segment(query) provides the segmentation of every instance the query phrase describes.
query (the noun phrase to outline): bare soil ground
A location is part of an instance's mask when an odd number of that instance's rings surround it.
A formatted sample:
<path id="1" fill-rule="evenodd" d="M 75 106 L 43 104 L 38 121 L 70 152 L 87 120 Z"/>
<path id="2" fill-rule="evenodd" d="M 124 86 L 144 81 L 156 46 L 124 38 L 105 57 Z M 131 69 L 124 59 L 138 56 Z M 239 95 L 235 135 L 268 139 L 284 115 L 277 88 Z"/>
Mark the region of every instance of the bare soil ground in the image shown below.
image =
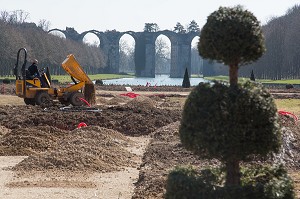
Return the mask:
<path id="1" fill-rule="evenodd" d="M 220 163 L 215 160 L 209 161 L 201 159 L 183 148 L 178 137 L 178 132 L 183 104 L 186 96 L 191 90 L 178 87 L 133 87 L 133 92 L 140 94 L 137 98 L 130 98 L 119 94 L 128 92 L 121 86 L 116 87 L 111 86 L 97 87 L 97 104 L 94 111 L 86 111 L 79 109 L 65 109 L 59 104 L 53 104 L 49 106 L 26 106 L 22 99 L 13 95 L 13 87 L 6 86 L 5 91 L 0 98 L 0 198 L 103 198 L 164 198 L 167 173 L 177 165 L 193 165 L 199 168 L 218 165 Z M 299 174 L 300 152 L 300 133 L 299 125 L 287 117 L 281 117 L 283 132 L 284 147 L 280 154 L 267 160 L 273 163 L 284 162 L 295 182 L 298 198 L 300 198 L 300 178 Z M 297 91 L 287 92 L 283 91 L 276 91 L 280 97 L 289 96 Z M 86 123 L 87 127 L 78 128 L 78 124 L 82 122 Z"/>

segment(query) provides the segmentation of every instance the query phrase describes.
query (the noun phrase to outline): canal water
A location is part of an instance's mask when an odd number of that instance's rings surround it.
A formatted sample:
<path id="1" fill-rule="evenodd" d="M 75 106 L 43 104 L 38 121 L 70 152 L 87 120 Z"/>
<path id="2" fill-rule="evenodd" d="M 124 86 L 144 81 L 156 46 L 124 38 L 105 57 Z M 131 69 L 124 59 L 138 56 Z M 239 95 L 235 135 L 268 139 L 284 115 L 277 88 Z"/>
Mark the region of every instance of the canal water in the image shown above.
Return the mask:
<path id="1" fill-rule="evenodd" d="M 149 86 L 181 86 L 183 81 L 183 78 L 171 78 L 167 75 L 156 75 L 155 78 L 141 77 L 127 78 L 115 79 L 107 80 L 103 80 L 103 83 L 106 85 L 131 85 L 138 86 L 136 85 Z M 202 78 L 190 78 L 190 82 L 191 86 L 195 86 L 199 84 L 201 82 L 209 82 L 209 81 Z"/>

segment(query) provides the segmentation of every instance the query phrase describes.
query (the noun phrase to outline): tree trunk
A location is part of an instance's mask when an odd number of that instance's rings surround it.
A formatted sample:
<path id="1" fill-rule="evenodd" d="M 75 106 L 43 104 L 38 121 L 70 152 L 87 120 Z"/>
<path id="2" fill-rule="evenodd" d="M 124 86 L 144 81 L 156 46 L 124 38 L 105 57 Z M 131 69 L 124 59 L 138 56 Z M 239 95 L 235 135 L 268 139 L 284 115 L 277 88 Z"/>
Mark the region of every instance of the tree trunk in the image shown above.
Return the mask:
<path id="1" fill-rule="evenodd" d="M 226 163 L 226 186 L 235 185 L 239 185 L 241 184 L 240 179 L 240 172 L 239 161 L 237 160 L 231 160 L 227 162 Z"/>
<path id="2" fill-rule="evenodd" d="M 230 65 L 229 68 L 229 74 L 230 86 L 234 87 L 237 86 L 238 82 L 238 64 L 233 64 L 235 65 Z"/>

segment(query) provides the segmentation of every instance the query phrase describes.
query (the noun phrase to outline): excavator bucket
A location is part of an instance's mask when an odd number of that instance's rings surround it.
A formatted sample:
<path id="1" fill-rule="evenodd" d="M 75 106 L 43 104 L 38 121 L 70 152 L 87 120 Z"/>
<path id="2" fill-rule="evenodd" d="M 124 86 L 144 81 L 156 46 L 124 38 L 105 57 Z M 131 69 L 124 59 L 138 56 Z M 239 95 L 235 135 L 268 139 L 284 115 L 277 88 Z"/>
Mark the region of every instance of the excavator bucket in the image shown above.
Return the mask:
<path id="1" fill-rule="evenodd" d="M 85 86 L 84 90 L 84 94 L 85 100 L 89 102 L 91 104 L 95 104 L 96 99 L 95 98 L 95 88 L 93 83 L 84 71 L 80 65 L 75 58 L 75 57 L 73 54 L 69 54 L 66 59 L 62 62 L 62 66 L 67 73 L 72 77 L 80 81 L 80 82 L 84 82 Z"/>

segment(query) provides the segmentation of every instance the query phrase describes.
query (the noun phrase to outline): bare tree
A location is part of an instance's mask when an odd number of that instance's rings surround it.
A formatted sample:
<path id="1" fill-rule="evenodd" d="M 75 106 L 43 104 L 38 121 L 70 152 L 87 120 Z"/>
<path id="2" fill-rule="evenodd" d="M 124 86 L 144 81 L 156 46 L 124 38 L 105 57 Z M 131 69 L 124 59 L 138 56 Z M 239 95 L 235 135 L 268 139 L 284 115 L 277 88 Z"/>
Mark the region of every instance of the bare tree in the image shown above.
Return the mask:
<path id="1" fill-rule="evenodd" d="M 191 74 L 195 74 L 199 75 L 203 73 L 203 60 L 200 55 L 199 57 L 197 46 L 193 47 L 192 46 L 191 53 Z"/>
<path id="2" fill-rule="evenodd" d="M 8 22 L 9 20 L 10 15 L 9 12 L 5 11 L 1 11 L 0 14 L 0 18 L 1 16 L 0 20 L 4 22 Z"/>
<path id="3" fill-rule="evenodd" d="M 135 64 L 134 63 L 134 49 L 130 46 L 126 40 L 122 39 L 120 41 L 120 72 L 124 72 L 129 73 L 127 72 L 132 72 L 136 71 L 134 69 Z"/>
<path id="4" fill-rule="evenodd" d="M 28 18 L 29 20 L 29 13 L 22 10 L 14 10 L 16 11 L 12 11 L 9 17 L 9 23 L 16 24 L 20 24 L 24 23 Z"/>
<path id="5" fill-rule="evenodd" d="M 298 34 L 300 30 L 299 20 L 300 14 L 300 6 L 296 5 L 287 11 L 285 15 L 280 17 L 272 17 L 268 22 L 263 28 L 264 36 L 266 39 L 266 46 L 267 50 L 265 55 L 257 62 L 252 64 L 245 70 L 241 71 L 241 73 L 244 77 L 249 76 L 251 69 L 254 69 L 256 74 L 257 78 L 262 79 L 271 79 L 275 80 L 280 79 L 298 79 L 300 76 L 300 59 L 298 59 L 300 51 L 299 49 L 300 41 Z"/>
<path id="6" fill-rule="evenodd" d="M 162 37 L 158 37 L 155 43 L 156 44 L 155 47 L 156 51 L 155 56 L 156 73 L 160 73 L 162 74 L 171 72 L 170 71 L 170 48 L 166 41 Z"/>
<path id="7" fill-rule="evenodd" d="M 44 31 L 48 31 L 51 24 L 49 20 L 48 22 L 46 19 L 42 19 L 38 21 L 38 27 L 43 29 Z"/>

